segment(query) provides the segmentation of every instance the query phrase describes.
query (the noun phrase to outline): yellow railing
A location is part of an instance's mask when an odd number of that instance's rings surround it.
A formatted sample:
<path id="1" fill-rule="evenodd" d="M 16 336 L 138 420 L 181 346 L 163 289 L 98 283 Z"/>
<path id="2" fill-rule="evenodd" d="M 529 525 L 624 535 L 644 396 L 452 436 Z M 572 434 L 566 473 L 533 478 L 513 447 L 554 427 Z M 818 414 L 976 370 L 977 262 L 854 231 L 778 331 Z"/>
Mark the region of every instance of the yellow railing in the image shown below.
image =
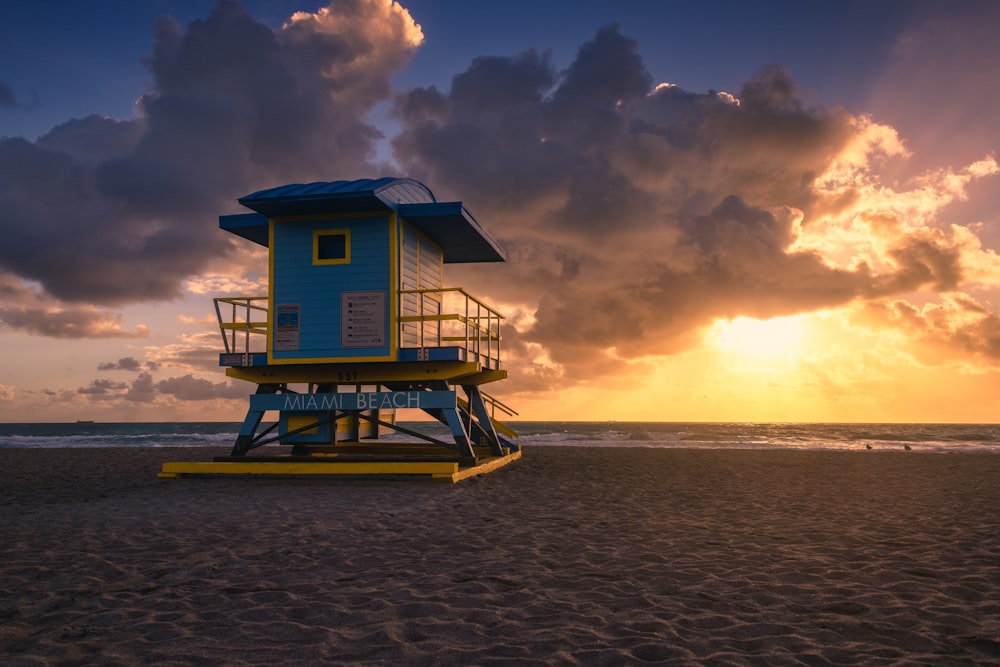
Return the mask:
<path id="1" fill-rule="evenodd" d="M 498 411 L 509 417 L 514 417 L 520 415 L 515 410 L 495 397 L 485 392 L 480 390 L 480 393 L 483 398 L 487 408 L 489 411 L 491 418 L 496 419 Z M 459 398 L 459 401 L 464 407 L 468 408 L 467 402 Z"/>
<path id="2" fill-rule="evenodd" d="M 491 416 L 495 417 L 498 410 L 508 416 L 514 417 L 519 415 L 519 413 L 509 406 L 498 399 L 482 391 L 483 395 L 491 412 Z"/>
<path id="3" fill-rule="evenodd" d="M 251 334 L 262 334 L 266 336 L 268 329 L 268 317 L 267 296 L 250 297 L 215 298 L 214 303 L 226 353 L 247 353 L 255 351 L 264 351 L 263 337 L 259 350 L 251 349 Z M 263 313 L 263 319 L 255 319 L 254 316 L 259 316 Z M 231 306 L 231 310 L 224 307 Z M 223 316 L 228 315 L 228 319 Z"/>
<path id="4" fill-rule="evenodd" d="M 410 289 L 400 291 L 402 313 L 399 319 L 401 347 L 418 348 L 459 347 L 476 354 L 489 368 L 500 369 L 500 327 L 503 316 L 485 303 L 465 292 L 462 287 Z M 270 317 L 266 296 L 214 298 L 214 303 L 226 353 L 264 352 Z M 251 341 L 260 341 L 252 346 Z"/>
<path id="5" fill-rule="evenodd" d="M 487 360 L 490 367 L 497 369 L 500 364 L 500 326 L 503 315 L 459 287 L 445 288 L 429 288 L 400 290 L 401 297 L 405 300 L 407 295 L 414 295 L 416 314 L 400 316 L 401 347 L 463 347 Z M 413 327 L 406 336 L 408 324 Z M 415 342 L 408 341 L 415 336 Z"/>

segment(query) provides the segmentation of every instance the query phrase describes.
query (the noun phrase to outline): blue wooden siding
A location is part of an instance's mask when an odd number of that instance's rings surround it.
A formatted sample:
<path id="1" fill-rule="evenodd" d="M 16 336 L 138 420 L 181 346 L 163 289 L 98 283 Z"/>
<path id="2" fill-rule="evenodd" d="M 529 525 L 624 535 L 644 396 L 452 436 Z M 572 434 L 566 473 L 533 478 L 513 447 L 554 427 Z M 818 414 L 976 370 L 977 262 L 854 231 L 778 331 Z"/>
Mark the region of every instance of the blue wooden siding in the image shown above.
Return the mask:
<path id="1" fill-rule="evenodd" d="M 393 300 L 390 294 L 390 271 L 391 261 L 389 216 L 339 217 L 312 220 L 272 221 L 273 228 L 271 296 L 271 312 L 281 305 L 298 305 L 300 324 L 298 350 L 276 350 L 272 331 L 271 359 L 275 361 L 327 360 L 337 358 L 357 358 L 384 357 L 390 354 L 392 320 L 388 314 Z M 385 293 L 385 344 L 379 347 L 345 348 L 341 346 L 341 294 L 345 291 L 381 291 Z M 350 229 L 350 262 L 345 264 L 313 264 L 313 238 L 316 230 Z"/>

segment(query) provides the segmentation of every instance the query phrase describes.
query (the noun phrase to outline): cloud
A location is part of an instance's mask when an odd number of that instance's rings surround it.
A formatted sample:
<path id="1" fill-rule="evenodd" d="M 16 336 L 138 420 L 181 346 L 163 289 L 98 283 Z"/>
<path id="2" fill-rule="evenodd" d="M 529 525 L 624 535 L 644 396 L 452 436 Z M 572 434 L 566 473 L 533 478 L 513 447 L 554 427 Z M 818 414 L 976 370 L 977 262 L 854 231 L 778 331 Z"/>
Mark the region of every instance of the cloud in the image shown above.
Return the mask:
<path id="1" fill-rule="evenodd" d="M 229 294 L 236 294 L 254 296 L 267 295 L 267 282 L 265 277 L 251 278 L 230 274 L 206 273 L 187 281 L 184 286 L 187 292 L 200 295 Z M 262 265 L 266 266 L 267 258 L 265 255 L 262 259 Z"/>
<path id="2" fill-rule="evenodd" d="M 202 317 L 198 318 L 186 315 L 178 315 L 178 321 L 182 324 L 203 328 L 217 326 L 218 321 L 216 314 L 207 314 Z"/>
<path id="3" fill-rule="evenodd" d="M 47 296 L 39 290 L 32 289 L 10 274 L 0 273 L 0 324 L 19 332 L 56 338 L 70 339 L 75 338 L 140 338 L 148 335 L 148 327 L 139 324 L 131 332 L 123 327 L 120 315 L 89 305 L 63 304 Z"/>
<path id="4" fill-rule="evenodd" d="M 204 379 L 196 378 L 190 374 L 180 377 L 176 377 L 156 382 L 155 387 L 160 393 L 170 395 L 179 400 L 192 401 L 198 401 L 222 398 L 235 398 L 246 399 L 250 392 L 247 385 L 240 383 L 235 384 L 230 382 L 213 382 Z"/>
<path id="5" fill-rule="evenodd" d="M 139 324 L 134 331 L 129 331 L 122 328 L 121 317 L 89 306 L 80 306 L 56 311 L 49 310 L 0 307 L 0 322 L 13 329 L 34 335 L 38 335 L 56 338 L 140 338 L 148 336 L 148 328 Z"/>
<path id="6" fill-rule="evenodd" d="M 121 390 L 127 389 L 127 384 L 98 379 L 92 381 L 90 385 L 77 389 L 78 394 L 97 396 L 104 396 L 112 392 L 116 394 Z"/>
<path id="7" fill-rule="evenodd" d="M 997 256 L 979 246 L 969 226 L 942 227 L 937 220 L 942 208 L 963 198 L 971 183 L 997 174 L 997 163 L 990 157 L 958 170 L 937 169 L 910 183 L 888 185 L 880 177 L 880 167 L 909 157 L 893 128 L 837 107 L 807 106 L 789 72 L 774 64 L 760 69 L 736 93 L 693 93 L 669 84 L 654 86 L 633 42 L 611 25 L 599 30 L 565 71 L 557 73 L 548 58 L 531 51 L 508 57 L 478 58 L 452 80 L 451 90 L 417 89 L 398 95 L 395 108 L 403 129 L 392 143 L 398 160 L 442 196 L 461 198 L 509 249 L 506 266 L 455 270 L 463 284 L 487 286 L 492 298 L 533 314 L 530 322 L 511 333 L 509 347 L 536 386 L 551 378 L 551 387 L 581 379 L 597 381 L 645 355 L 671 354 L 697 345 L 704 327 L 717 319 L 744 316 L 767 318 L 910 294 L 961 290 L 974 274 L 987 275 Z"/>
<path id="8" fill-rule="evenodd" d="M 103 371 L 119 370 L 132 371 L 138 371 L 142 368 L 142 363 L 133 357 L 120 358 L 117 362 L 103 362 L 98 365 L 98 370 Z"/>
<path id="9" fill-rule="evenodd" d="M 128 389 L 123 396 L 124 400 L 137 403 L 150 403 L 155 400 L 157 393 L 153 383 L 153 377 L 148 373 L 143 371 L 128 387 Z"/>
<path id="10" fill-rule="evenodd" d="M 180 335 L 180 342 L 168 344 L 151 350 L 146 354 L 154 357 L 159 364 L 173 368 L 178 368 L 201 372 L 219 372 L 219 353 L 223 351 L 223 342 L 218 329 L 213 327 L 214 330 L 206 330 L 194 333 Z"/>
<path id="11" fill-rule="evenodd" d="M 965 225 L 942 215 L 1000 173 L 995 158 L 981 155 L 965 166 L 925 169 L 915 179 L 896 182 L 885 176 L 913 158 L 903 136 L 876 117 L 806 103 L 792 76 L 779 65 L 764 66 L 735 91 L 694 92 L 656 82 L 641 60 L 638 45 L 615 26 L 601 27 L 562 71 L 544 51 L 475 58 L 445 89 L 419 88 L 394 95 L 390 83 L 424 37 L 403 7 L 385 0 L 356 0 L 294 15 L 277 30 L 256 22 L 236 2 L 220 1 L 207 18 L 183 27 L 167 16 L 156 23 L 149 57 L 150 89 L 139 99 L 137 117 L 123 120 L 94 116 L 69 120 L 35 142 L 0 138 L 0 210 L 4 210 L 5 240 L 0 247 L 0 322 L 21 331 L 56 337 L 122 337 L 146 335 L 144 326 L 130 331 L 105 307 L 229 289 L 259 293 L 265 277 L 242 270 L 248 249 L 217 230 L 216 215 L 235 210 L 235 198 L 268 185 L 371 176 L 380 132 L 368 119 L 374 106 L 392 97 L 401 131 L 391 142 L 403 172 L 428 184 L 442 200 L 462 199 L 509 250 L 503 267 L 449 267 L 449 281 L 467 285 L 516 314 L 504 340 L 527 387 L 539 390 L 581 381 L 605 382 L 625 367 L 634 372 L 649 357 L 678 353 L 700 343 L 703 330 L 718 318 L 777 316 L 866 303 L 895 329 L 928 342 L 924 349 L 942 355 L 947 343 L 991 359 L 994 314 L 967 315 L 970 289 L 995 289 L 1000 281 L 1000 259 L 983 241 L 975 221 Z M 144 371 L 123 392 L 128 401 L 151 402 L 161 393 L 197 400 L 231 390 L 189 375 L 157 382 Z M 218 345 L 205 334 L 159 350 L 159 361 L 195 372 L 215 368 Z M 906 310 L 917 299 L 940 310 Z"/>
<path id="12" fill-rule="evenodd" d="M 949 294 L 939 303 L 931 303 L 919 308 L 904 300 L 869 302 L 857 316 L 859 322 L 868 327 L 900 331 L 910 342 L 910 347 L 922 362 L 931 365 L 957 362 L 967 364 L 972 371 L 1000 370 L 1000 317 L 983 304 L 965 294 Z"/>
<path id="13" fill-rule="evenodd" d="M 219 213 L 232 209 L 236 198 L 262 187 L 290 182 L 366 176 L 381 133 L 365 119 L 373 106 L 389 96 L 391 76 L 407 62 L 422 38 L 419 28 L 400 6 L 380 0 L 335 3 L 312 14 L 300 12 L 276 31 L 254 21 L 238 3 L 225 0 L 216 4 L 208 17 L 183 27 L 167 16 L 154 26 L 152 53 L 144 60 L 152 78 L 150 90 L 139 99 L 137 118 L 122 120 L 93 116 L 68 121 L 33 143 L 21 138 L 0 138 L 0 209 L 4 210 L 5 238 L 0 247 L 0 269 L 40 284 L 48 295 L 65 302 L 113 305 L 177 297 L 185 280 L 205 270 L 231 248 L 214 223 Z M 16 325 L 49 336 L 61 326 L 43 323 L 45 312 L 24 315 L 38 320 L 34 326 L 22 321 Z"/>
<path id="14" fill-rule="evenodd" d="M 230 382 L 215 382 L 195 377 L 189 373 L 180 377 L 173 377 L 162 380 L 156 380 L 151 373 L 143 371 L 128 383 L 104 379 L 92 380 L 89 385 L 77 389 L 75 393 L 96 400 L 122 400 L 132 403 L 155 403 L 159 396 L 167 396 L 180 401 L 204 401 L 216 399 L 245 398 L 250 395 L 249 385 Z M 134 365 L 127 362 L 123 364 L 131 370 Z"/>

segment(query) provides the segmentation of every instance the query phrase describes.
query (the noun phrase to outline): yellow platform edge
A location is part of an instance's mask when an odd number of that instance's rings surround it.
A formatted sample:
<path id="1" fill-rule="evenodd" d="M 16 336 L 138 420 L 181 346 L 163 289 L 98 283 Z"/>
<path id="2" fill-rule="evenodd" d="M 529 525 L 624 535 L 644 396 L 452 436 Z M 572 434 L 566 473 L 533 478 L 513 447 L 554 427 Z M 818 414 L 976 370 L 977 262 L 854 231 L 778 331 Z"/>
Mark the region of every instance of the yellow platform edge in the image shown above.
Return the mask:
<path id="1" fill-rule="evenodd" d="M 314 475 L 337 476 L 364 475 L 387 475 L 430 476 L 433 480 L 452 483 L 494 471 L 520 458 L 522 452 L 518 450 L 503 456 L 486 458 L 476 465 L 462 468 L 455 462 L 338 462 L 327 459 L 322 462 L 312 462 L 297 460 L 282 462 L 275 461 L 175 462 L 163 463 L 157 478 L 168 479 L 192 476 Z"/>
<path id="2" fill-rule="evenodd" d="M 457 470 L 449 475 L 442 475 L 436 474 L 432 477 L 437 481 L 456 483 L 465 479 L 492 472 L 512 462 L 521 458 L 521 450 L 519 449 L 504 456 L 491 458 L 477 465 Z"/>

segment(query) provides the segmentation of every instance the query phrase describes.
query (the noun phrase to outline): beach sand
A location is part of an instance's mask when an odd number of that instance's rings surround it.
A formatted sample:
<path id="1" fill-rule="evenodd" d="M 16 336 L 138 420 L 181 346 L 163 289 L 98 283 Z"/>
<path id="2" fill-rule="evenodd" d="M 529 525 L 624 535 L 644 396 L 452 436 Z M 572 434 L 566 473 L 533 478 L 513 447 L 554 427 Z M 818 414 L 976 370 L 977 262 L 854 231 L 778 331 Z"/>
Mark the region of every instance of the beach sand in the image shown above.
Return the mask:
<path id="1" fill-rule="evenodd" d="M 869 451 L 827 452 L 529 447 L 521 460 L 495 473 L 453 485 L 407 480 L 155 478 L 161 461 L 210 460 L 217 451 L 202 449 L 0 449 L 0 665 L 158 665 L 329 664 L 413 665 L 852 664 L 1000 664 L 1000 455 Z"/>

